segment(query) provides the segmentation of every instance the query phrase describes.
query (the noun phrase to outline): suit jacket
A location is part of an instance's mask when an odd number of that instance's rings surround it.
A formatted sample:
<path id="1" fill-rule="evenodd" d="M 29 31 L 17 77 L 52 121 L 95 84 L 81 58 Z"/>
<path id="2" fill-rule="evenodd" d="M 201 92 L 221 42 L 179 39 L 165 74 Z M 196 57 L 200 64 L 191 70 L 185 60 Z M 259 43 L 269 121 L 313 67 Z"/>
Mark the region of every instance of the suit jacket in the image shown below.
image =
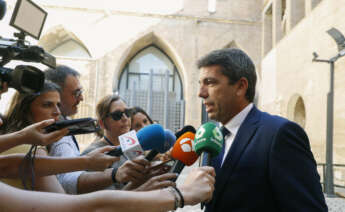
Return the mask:
<path id="1" fill-rule="evenodd" d="M 231 147 L 216 177 L 215 189 L 212 201 L 206 205 L 206 212 L 243 212 L 247 211 L 258 212 L 282 211 L 291 212 L 309 212 L 327 211 L 327 206 L 323 195 L 315 160 L 311 151 L 308 138 L 304 130 L 295 123 L 281 117 L 268 114 L 260 111 L 254 106 L 241 125 L 238 131 Z"/>

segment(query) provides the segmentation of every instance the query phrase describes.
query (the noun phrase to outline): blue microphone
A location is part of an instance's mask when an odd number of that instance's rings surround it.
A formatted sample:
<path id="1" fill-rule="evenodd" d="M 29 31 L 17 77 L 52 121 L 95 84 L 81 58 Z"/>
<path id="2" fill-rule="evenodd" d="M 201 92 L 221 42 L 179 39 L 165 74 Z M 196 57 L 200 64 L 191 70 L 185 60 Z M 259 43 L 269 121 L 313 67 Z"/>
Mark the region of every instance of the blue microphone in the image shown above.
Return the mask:
<path id="1" fill-rule="evenodd" d="M 160 151 L 160 153 L 164 153 L 170 149 L 172 147 L 173 147 L 177 139 L 177 138 L 174 133 L 170 130 L 168 129 L 163 130 L 165 131 L 165 137 L 164 148 L 162 150 L 164 151 Z"/>
<path id="2" fill-rule="evenodd" d="M 164 147 L 165 138 L 165 134 L 164 130 L 162 126 L 158 124 L 153 124 L 144 127 L 137 132 L 137 137 L 141 145 L 144 150 L 149 150 L 154 149 L 160 152 L 163 151 Z"/>
<path id="3" fill-rule="evenodd" d="M 146 158 L 148 161 L 152 161 L 157 154 L 160 153 L 164 153 L 170 149 L 175 143 L 176 141 L 176 137 L 173 132 L 167 129 L 164 129 L 164 140 L 157 140 L 155 141 L 151 140 L 149 145 L 152 150 L 147 154 Z M 141 140 L 138 137 L 139 141 Z M 144 146 L 143 149 L 145 149 Z"/>
<path id="4" fill-rule="evenodd" d="M 174 143 L 176 139 L 172 132 L 168 130 L 164 130 L 162 126 L 158 124 L 153 124 L 145 127 L 141 129 L 137 132 L 137 137 L 141 146 L 144 150 L 155 150 L 156 152 L 152 159 L 160 152 L 163 153 L 167 151 Z M 120 146 L 118 146 L 118 147 L 112 150 L 107 153 L 109 155 L 115 156 L 119 156 L 123 154 L 122 150 Z M 152 156 L 153 154 L 152 152 L 149 160 Z"/>

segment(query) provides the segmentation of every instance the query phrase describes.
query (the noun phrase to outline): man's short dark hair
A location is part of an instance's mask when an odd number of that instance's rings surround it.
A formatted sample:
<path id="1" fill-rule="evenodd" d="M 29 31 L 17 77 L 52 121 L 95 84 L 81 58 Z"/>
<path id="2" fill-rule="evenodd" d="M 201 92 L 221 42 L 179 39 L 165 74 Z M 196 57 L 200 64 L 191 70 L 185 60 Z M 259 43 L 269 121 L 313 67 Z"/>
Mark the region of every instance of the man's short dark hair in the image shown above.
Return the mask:
<path id="1" fill-rule="evenodd" d="M 63 65 L 59 65 L 54 69 L 50 68 L 45 71 L 45 79 L 48 80 L 49 80 L 57 84 L 62 88 L 64 87 L 64 85 L 66 78 L 70 75 L 75 77 L 79 77 L 81 75 L 77 71 L 67 66 Z"/>
<path id="2" fill-rule="evenodd" d="M 253 102 L 255 95 L 255 90 L 256 82 L 257 78 L 255 69 L 255 65 L 246 53 L 239 49 L 233 48 L 222 49 L 213 51 L 208 54 L 200 59 L 197 63 L 198 68 L 206 67 L 216 65 L 218 65 L 222 67 L 221 71 L 224 75 L 228 77 L 230 85 L 236 83 L 239 79 L 243 77 L 248 80 L 248 88 L 246 93 L 246 97 L 249 102 Z"/>

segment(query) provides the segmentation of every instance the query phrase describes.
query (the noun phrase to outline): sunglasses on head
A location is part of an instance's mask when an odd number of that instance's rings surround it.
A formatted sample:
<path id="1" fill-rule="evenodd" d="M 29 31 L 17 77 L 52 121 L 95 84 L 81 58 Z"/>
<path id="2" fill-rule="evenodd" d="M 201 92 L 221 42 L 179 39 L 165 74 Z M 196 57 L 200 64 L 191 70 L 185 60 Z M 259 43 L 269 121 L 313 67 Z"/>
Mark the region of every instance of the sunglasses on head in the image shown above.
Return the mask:
<path id="1" fill-rule="evenodd" d="M 110 117 L 112 117 L 112 119 L 116 121 L 120 120 L 123 116 L 124 113 L 127 117 L 130 117 L 131 115 L 131 111 L 130 109 L 126 109 L 123 111 L 115 111 L 109 114 Z"/>

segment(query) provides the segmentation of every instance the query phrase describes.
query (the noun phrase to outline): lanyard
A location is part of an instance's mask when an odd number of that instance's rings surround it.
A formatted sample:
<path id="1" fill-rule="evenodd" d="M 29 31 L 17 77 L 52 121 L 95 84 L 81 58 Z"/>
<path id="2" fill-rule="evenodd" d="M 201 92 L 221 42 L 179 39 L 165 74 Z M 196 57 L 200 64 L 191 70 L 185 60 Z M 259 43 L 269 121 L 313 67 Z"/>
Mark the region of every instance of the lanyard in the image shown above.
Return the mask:
<path id="1" fill-rule="evenodd" d="M 112 144 L 111 142 L 105 135 L 104 138 L 105 140 L 109 145 L 114 146 L 113 142 Z"/>

